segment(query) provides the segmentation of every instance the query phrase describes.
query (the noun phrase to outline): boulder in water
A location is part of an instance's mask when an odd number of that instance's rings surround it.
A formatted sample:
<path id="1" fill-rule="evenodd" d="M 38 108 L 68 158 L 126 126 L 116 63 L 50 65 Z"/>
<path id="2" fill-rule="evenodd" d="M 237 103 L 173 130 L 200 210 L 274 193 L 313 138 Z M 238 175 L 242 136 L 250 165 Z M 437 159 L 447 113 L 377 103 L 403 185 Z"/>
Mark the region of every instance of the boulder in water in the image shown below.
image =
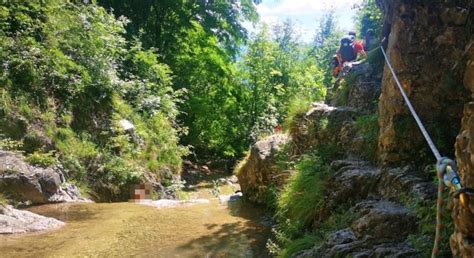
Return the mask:
<path id="1" fill-rule="evenodd" d="M 0 205 L 0 234 L 5 234 L 22 233 L 42 231 L 46 230 L 55 229 L 63 226 L 65 223 L 53 218 L 44 217 L 28 211 L 20 210 L 15 209 L 10 206 L 2 207 L 4 206 Z"/>

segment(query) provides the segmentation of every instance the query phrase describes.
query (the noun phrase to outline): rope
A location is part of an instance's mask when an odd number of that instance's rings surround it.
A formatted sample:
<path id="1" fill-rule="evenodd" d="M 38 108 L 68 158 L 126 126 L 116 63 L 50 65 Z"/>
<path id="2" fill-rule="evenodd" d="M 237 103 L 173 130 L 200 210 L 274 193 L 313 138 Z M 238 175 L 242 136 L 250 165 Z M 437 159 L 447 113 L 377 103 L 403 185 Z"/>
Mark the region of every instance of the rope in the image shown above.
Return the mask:
<path id="1" fill-rule="evenodd" d="M 433 141 L 425 128 L 416 112 L 396 75 L 384 49 L 381 46 L 381 50 L 384 56 L 386 62 L 399 89 L 410 111 L 422 133 L 430 148 L 436 158 L 438 164 L 443 163 L 444 159 L 440 154 Z M 437 168 L 438 183 L 437 200 L 436 223 L 436 229 L 434 242 L 431 257 L 434 258 L 438 255 L 440 248 L 441 238 L 442 216 L 443 218 L 442 210 L 444 199 L 443 200 L 444 184 L 444 170 Z M 443 167 L 446 169 L 446 166 Z"/>
<path id="2" fill-rule="evenodd" d="M 427 131 L 421 121 L 404 90 L 397 76 L 394 71 L 383 47 L 381 47 L 382 52 L 385 58 L 387 64 L 403 97 L 410 111 L 422 133 L 430 148 L 436 158 L 437 161 L 441 161 L 442 157 L 439 152 Z"/>

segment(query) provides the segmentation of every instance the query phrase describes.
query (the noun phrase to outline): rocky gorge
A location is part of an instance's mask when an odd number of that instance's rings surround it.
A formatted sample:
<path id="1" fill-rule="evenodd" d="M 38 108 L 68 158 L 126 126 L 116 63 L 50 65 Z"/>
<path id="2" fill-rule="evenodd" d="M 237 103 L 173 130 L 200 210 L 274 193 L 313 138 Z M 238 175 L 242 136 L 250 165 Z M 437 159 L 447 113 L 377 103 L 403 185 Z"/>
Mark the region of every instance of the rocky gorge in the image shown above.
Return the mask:
<path id="1" fill-rule="evenodd" d="M 228 171 L 237 154 L 232 148 L 219 146 L 220 150 L 231 155 L 232 159 L 198 164 L 181 160 L 182 155 L 197 155 L 180 146 L 177 135 L 186 133 L 175 120 L 175 112 L 161 116 L 136 103 L 127 104 L 117 94 L 105 97 L 94 112 L 84 111 L 82 101 L 69 111 L 53 98 L 36 110 L 6 105 L 10 100 L 7 91 L 3 90 L 0 132 L 7 133 L 10 138 L 1 139 L 0 162 L 0 250 L 9 256 L 25 256 L 34 253 L 41 256 L 112 256 L 295 257 L 428 257 L 431 253 L 436 225 L 436 182 L 435 160 L 407 107 L 379 48 L 368 51 L 368 59 L 351 66 L 350 72 L 327 91 L 324 101 L 315 101 L 288 115 L 281 131 L 263 138 L 251 145 L 247 155 L 235 168 L 233 177 Z M 442 154 L 456 160 L 462 184 L 468 189 L 474 189 L 474 6 L 471 0 L 445 1 L 376 0 L 383 15 L 381 33 L 389 59 L 411 101 Z M 469 195 L 471 201 L 465 206 L 446 189 L 440 257 L 474 257 L 474 195 Z M 143 51 L 126 62 L 140 64 L 121 83 L 132 88 L 155 79 L 159 85 L 169 83 L 168 70 Z M 130 186 L 150 183 L 153 197 L 141 203 L 117 203 L 128 199 Z M 10 139 L 26 144 L 20 152 L 9 149 Z M 147 105 L 159 106 L 168 99 L 157 97 Z M 206 126 L 218 130 L 219 122 L 203 120 Z M 147 61 L 159 70 L 140 70 Z M 124 88 L 124 100 L 137 92 Z M 160 78 L 131 80 L 143 74 Z M 279 71 L 271 70 L 272 76 L 279 77 Z M 225 133 L 239 130 L 227 127 Z M 88 99 L 83 96 L 73 101 Z M 219 139 L 211 143 L 218 146 Z"/>
<path id="2" fill-rule="evenodd" d="M 237 171 L 244 195 L 250 200 L 273 205 L 266 196 L 274 187 L 285 194 L 302 173 L 297 166 L 290 170 L 281 168 L 282 156 L 291 164 L 315 150 L 328 156 L 324 161 L 329 167 L 322 186 L 315 184 L 310 187 L 322 189 L 322 204 L 314 203 L 316 210 L 310 214 L 311 221 L 304 230 L 306 234 L 325 230 L 324 236 L 313 243 L 314 247 L 290 256 L 299 257 L 425 257 L 430 254 L 434 235 L 436 187 L 432 179 L 436 177 L 433 166 L 436 162 L 409 112 L 379 49 L 375 49 L 369 55 L 368 61 L 353 67 L 351 73 L 333 89 L 325 103 L 315 103 L 305 111 L 294 117 L 286 135 L 271 136 L 255 144 Z M 472 188 L 474 175 L 473 144 L 472 137 L 474 126 L 472 97 L 474 72 L 473 1 L 389 1 L 379 0 L 378 5 L 384 12 L 382 35 L 388 39 L 387 52 L 391 62 L 404 88 L 426 126 L 443 154 L 456 159 L 462 183 L 468 188 Z M 470 202 L 468 207 L 461 206 L 459 200 L 450 196 L 447 225 L 443 240 L 444 256 L 469 257 L 474 255 L 472 242 L 474 230 L 474 202 Z M 324 227 L 341 211 L 348 208 L 352 216 L 344 218 L 345 229 L 333 224 L 329 229 Z M 293 201 L 303 198 L 295 194 Z M 285 211 L 277 207 L 277 214 Z M 298 194 L 308 194 L 304 190 Z M 287 180 L 274 180 L 281 177 Z"/>

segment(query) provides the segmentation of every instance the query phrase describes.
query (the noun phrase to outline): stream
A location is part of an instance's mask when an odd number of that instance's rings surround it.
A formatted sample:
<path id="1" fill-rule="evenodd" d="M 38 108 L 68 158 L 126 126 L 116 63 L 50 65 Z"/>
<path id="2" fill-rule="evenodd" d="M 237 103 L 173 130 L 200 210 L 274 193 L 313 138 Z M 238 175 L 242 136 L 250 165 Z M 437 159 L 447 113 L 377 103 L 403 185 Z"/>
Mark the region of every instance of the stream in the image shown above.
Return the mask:
<path id="1" fill-rule="evenodd" d="M 265 245 L 270 233 L 268 217 L 263 210 L 240 200 L 236 202 L 222 203 L 211 195 L 208 189 L 201 189 L 196 191 L 192 198 L 208 198 L 210 203 L 183 204 L 177 207 L 159 208 L 133 203 L 73 203 L 51 204 L 33 207 L 28 210 L 38 214 L 59 219 L 67 224 L 60 229 L 41 233 L 36 233 L 0 236 L 0 257 L 18 257 L 33 256 L 37 257 L 104 256 L 186 257 L 269 257 Z M 224 188 L 223 193 L 232 191 Z"/>

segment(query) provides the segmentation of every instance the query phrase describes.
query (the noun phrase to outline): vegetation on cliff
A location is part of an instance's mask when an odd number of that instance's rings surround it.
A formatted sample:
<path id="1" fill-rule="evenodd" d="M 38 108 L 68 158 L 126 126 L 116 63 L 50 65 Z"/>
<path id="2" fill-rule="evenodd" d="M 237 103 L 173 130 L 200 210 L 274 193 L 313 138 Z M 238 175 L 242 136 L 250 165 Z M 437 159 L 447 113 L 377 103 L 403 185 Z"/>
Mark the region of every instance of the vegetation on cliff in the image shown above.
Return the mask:
<path id="1" fill-rule="evenodd" d="M 154 176 L 158 182 L 180 172 L 181 157 L 187 150 L 178 144 L 180 128 L 175 122 L 177 114 L 176 102 L 180 92 L 172 89 L 170 67 L 158 62 L 155 53 L 151 50 L 143 49 L 139 41 L 128 41 L 122 36 L 127 19 L 117 19 L 102 8 L 92 4 L 76 4 L 66 1 L 7 1 L 0 6 L 1 90 L 1 131 L 4 142 L 13 140 L 19 142 L 17 150 L 25 152 L 30 162 L 40 165 L 61 164 L 68 179 L 90 189 L 93 196 L 99 199 L 122 199 L 128 196 L 129 185 L 145 180 L 145 176 Z M 125 131 L 121 124 L 122 120 L 130 121 L 134 127 L 134 131 Z"/>
<path id="2" fill-rule="evenodd" d="M 130 185 L 140 182 L 151 182 L 157 187 L 171 185 L 181 169 L 181 159 L 190 153 L 199 159 L 220 158 L 233 159 L 241 157 L 249 146 L 262 136 L 271 134 L 287 115 L 289 104 L 323 99 L 325 95 L 323 63 L 315 63 L 313 53 L 317 51 L 321 57 L 333 52 L 337 44 L 333 35 L 334 17 L 321 24 L 331 29 L 321 27 L 316 48 L 299 40 L 293 24 L 289 21 L 272 27 L 261 25 L 250 37 L 242 25 L 243 21 L 257 22 L 254 1 L 242 1 L 240 5 L 232 5 L 226 1 L 216 4 L 181 1 L 159 3 L 145 2 L 133 6 L 127 1 L 39 1 L 4 1 L 0 6 L 0 48 L 1 126 L 2 148 L 24 152 L 29 162 L 39 166 L 59 165 L 68 180 L 74 182 L 98 200 L 113 200 L 127 198 Z M 326 38 L 332 38 L 331 47 L 320 51 Z"/>

